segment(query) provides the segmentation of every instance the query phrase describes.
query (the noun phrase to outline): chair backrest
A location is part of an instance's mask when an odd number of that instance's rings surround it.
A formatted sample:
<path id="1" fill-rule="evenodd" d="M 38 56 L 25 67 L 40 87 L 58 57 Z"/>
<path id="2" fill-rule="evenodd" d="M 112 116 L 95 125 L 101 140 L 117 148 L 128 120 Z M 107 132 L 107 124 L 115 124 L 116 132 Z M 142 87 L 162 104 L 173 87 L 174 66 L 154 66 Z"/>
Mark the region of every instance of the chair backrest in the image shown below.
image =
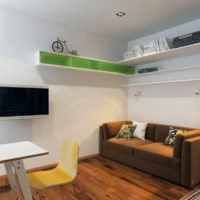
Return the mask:
<path id="1" fill-rule="evenodd" d="M 79 146 L 77 142 L 73 141 L 69 141 L 65 140 L 62 144 L 61 148 L 59 164 L 58 165 L 59 169 L 60 168 L 73 178 L 75 178 L 77 173 L 78 161 Z"/>

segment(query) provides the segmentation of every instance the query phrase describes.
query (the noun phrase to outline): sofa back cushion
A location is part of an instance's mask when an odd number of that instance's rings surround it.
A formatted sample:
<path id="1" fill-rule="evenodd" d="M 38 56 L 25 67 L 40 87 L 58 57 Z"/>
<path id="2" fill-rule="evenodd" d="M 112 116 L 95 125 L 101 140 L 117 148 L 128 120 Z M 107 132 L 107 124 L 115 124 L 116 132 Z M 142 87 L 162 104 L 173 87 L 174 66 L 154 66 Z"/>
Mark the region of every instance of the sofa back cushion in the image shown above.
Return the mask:
<path id="1" fill-rule="evenodd" d="M 193 129 L 190 128 L 177 126 L 169 125 L 157 125 L 155 132 L 155 142 L 164 142 L 166 138 L 168 135 L 170 128 L 170 127 L 174 127 L 172 128 L 188 131 Z"/>
<path id="2" fill-rule="evenodd" d="M 104 123 L 103 126 L 103 130 L 105 134 L 106 132 L 107 138 L 105 139 L 109 139 L 116 136 L 120 129 L 123 124 L 132 124 L 132 121 L 119 121 L 117 122 L 112 122 Z"/>
<path id="3" fill-rule="evenodd" d="M 170 126 L 166 125 L 157 125 L 155 131 L 155 142 L 164 142 L 166 138 L 167 137 L 169 132 Z"/>
<path id="4" fill-rule="evenodd" d="M 148 123 L 146 130 L 145 139 L 155 142 L 155 132 L 157 124 L 152 123 Z"/>

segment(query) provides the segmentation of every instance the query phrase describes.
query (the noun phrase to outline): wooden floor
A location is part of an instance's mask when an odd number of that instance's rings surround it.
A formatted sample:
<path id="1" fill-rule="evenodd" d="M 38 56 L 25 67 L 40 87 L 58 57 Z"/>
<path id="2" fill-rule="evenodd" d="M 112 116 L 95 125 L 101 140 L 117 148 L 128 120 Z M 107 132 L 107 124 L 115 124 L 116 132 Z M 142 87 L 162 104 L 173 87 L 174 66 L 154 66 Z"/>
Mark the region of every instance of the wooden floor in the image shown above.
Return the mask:
<path id="1" fill-rule="evenodd" d="M 184 188 L 163 180 L 140 171 L 135 169 L 130 168 L 113 161 L 112 161 L 99 156 L 87 159 L 79 162 L 79 170 L 78 175 L 76 181 L 77 190 L 78 194 L 80 200 L 164 200 L 177 200 L 189 192 L 190 190 Z M 10 190 L 8 186 L 0 188 L 0 200 L 15 200 L 18 195 Z M 57 188 L 53 189 L 49 189 L 43 190 L 47 200 L 57 200 L 61 199 L 61 191 Z M 69 185 L 65 187 L 63 194 L 65 200 L 72 200 L 76 199 L 74 194 L 73 187 Z M 39 199 L 36 194 L 35 199 Z"/>

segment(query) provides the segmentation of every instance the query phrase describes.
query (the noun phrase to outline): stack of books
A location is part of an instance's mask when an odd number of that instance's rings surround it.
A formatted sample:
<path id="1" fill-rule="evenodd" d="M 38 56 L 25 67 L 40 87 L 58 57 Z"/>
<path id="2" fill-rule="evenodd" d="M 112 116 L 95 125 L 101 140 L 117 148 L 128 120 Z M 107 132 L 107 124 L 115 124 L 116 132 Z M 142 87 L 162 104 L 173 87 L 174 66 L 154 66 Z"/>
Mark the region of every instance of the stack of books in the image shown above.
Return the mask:
<path id="1" fill-rule="evenodd" d="M 169 48 L 172 48 L 172 44 L 171 40 L 165 37 L 163 38 L 156 39 L 158 40 L 158 42 L 160 50 L 160 52 L 163 52 L 171 49 Z"/>
<path id="2" fill-rule="evenodd" d="M 134 56 L 134 52 L 132 50 L 125 52 L 123 55 L 123 56 L 125 60 L 131 58 L 135 57 Z"/>
<path id="3" fill-rule="evenodd" d="M 146 56 L 149 55 L 155 54 L 160 52 L 159 47 L 158 40 L 156 39 L 154 40 L 153 40 L 145 44 L 143 44 L 144 55 Z"/>
<path id="4" fill-rule="evenodd" d="M 159 38 L 151 41 L 145 44 L 143 44 L 144 54 L 145 55 L 150 55 L 165 51 L 170 50 L 171 46 L 172 48 L 172 43 L 169 38 L 164 37 L 163 38 Z"/>
<path id="5" fill-rule="evenodd" d="M 145 44 L 141 45 L 137 45 L 133 47 L 133 49 L 128 51 L 124 53 L 124 59 L 135 58 L 143 56 L 146 56 L 162 52 L 169 50 L 172 48 L 172 44 L 171 40 L 165 37 L 161 38 L 155 39 Z"/>
<path id="6" fill-rule="evenodd" d="M 135 59 L 136 57 L 140 57 L 143 56 L 144 52 L 143 54 L 143 50 L 142 46 L 138 45 L 136 46 L 134 46 L 133 51 Z"/>
<path id="7" fill-rule="evenodd" d="M 149 67 L 145 68 L 137 69 L 137 72 L 138 74 L 147 73 L 158 71 L 158 67 Z"/>
<path id="8" fill-rule="evenodd" d="M 136 46 L 134 46 L 133 49 L 132 49 L 128 51 L 123 54 L 124 59 L 134 58 L 143 56 L 143 50 L 142 46 L 138 45 Z"/>

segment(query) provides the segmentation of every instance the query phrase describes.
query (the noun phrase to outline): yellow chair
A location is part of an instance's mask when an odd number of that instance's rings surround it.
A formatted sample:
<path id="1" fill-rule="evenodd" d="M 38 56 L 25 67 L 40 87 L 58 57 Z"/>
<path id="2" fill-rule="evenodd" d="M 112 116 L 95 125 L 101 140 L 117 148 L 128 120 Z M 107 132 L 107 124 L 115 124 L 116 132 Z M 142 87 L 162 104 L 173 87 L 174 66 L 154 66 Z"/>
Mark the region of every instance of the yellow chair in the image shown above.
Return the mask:
<path id="1" fill-rule="evenodd" d="M 61 152 L 60 157 L 59 164 L 53 169 L 45 171 L 41 171 L 30 173 L 27 175 L 30 185 L 34 188 L 40 191 L 40 198 L 43 198 L 44 196 L 42 193 L 42 189 L 49 188 L 49 187 L 58 186 L 61 192 L 62 197 L 64 200 L 64 197 L 62 191 L 62 187 L 66 184 L 72 184 L 77 198 L 78 200 L 78 197 L 74 182 L 75 178 L 77 174 L 78 160 L 78 156 L 79 146 L 77 142 L 64 141 L 61 148 Z"/>

